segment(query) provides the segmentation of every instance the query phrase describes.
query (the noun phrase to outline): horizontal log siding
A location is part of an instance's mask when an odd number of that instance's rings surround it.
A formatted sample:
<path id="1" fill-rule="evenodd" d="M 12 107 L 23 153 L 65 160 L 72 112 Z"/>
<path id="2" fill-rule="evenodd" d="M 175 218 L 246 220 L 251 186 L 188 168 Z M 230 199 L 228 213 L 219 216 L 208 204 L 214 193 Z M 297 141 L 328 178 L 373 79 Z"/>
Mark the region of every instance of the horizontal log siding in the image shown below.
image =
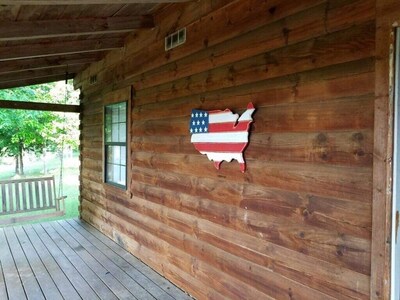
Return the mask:
<path id="1" fill-rule="evenodd" d="M 102 62 L 91 66 L 76 78 L 75 85 L 83 88 L 81 199 L 82 217 L 99 228 L 149 265 L 197 298 L 310 299 L 368 299 L 370 294 L 373 138 L 375 79 L 375 1 L 364 0 L 250 1 L 213 1 L 168 5 L 154 17 L 158 28 L 129 37 L 125 50 L 112 52 Z M 188 124 L 192 107 L 207 110 L 230 108 L 241 113 L 251 100 L 256 108 L 248 147 L 245 153 L 248 169 L 242 174 L 236 161 L 223 164 L 218 172 L 206 157 L 199 154 L 190 143 Z M 126 192 L 103 184 L 103 150 L 102 145 L 103 105 L 107 104 L 107 92 L 133 86 L 130 145 L 131 149 L 129 188 Z M 169 52 L 164 51 L 164 35 L 184 26 L 187 26 L 187 43 Z M 91 85 L 88 78 L 97 73 L 98 83 Z"/>

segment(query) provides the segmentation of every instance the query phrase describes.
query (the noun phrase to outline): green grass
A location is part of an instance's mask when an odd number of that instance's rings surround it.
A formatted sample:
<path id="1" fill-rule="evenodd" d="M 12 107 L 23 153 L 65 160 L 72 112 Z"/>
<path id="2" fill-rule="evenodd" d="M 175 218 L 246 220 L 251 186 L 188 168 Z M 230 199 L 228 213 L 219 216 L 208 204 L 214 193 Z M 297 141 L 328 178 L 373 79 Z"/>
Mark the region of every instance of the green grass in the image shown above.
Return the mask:
<path id="1" fill-rule="evenodd" d="M 78 155 L 75 154 L 72 158 L 68 158 L 64 160 L 63 179 L 63 195 L 68 196 L 65 200 L 65 215 L 61 217 L 56 217 L 36 220 L 20 224 L 28 224 L 40 222 L 74 218 L 79 216 L 78 208 L 79 204 L 79 162 Z M 43 162 L 39 160 L 37 161 L 32 161 L 25 164 L 25 177 L 33 177 L 44 176 L 43 171 Z M 56 194 L 58 195 L 59 184 L 60 162 L 58 158 L 54 157 L 46 161 L 48 172 L 46 175 L 54 175 L 56 180 Z M 9 179 L 15 176 L 14 167 L 16 166 L 8 164 L 8 165 L 0 163 L 0 180 L 4 180 Z M 34 213 L 25 213 L 22 215 L 32 214 Z"/>

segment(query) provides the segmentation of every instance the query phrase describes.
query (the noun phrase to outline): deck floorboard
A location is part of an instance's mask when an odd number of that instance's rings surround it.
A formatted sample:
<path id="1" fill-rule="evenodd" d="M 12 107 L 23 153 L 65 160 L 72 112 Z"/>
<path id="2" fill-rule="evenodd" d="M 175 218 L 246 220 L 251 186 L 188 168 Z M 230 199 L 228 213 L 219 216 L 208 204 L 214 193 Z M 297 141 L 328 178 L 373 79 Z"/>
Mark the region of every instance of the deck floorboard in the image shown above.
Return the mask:
<path id="1" fill-rule="evenodd" d="M 71 219 L 37 224 L 0 228 L 0 299 L 90 299 L 136 299 L 188 300 L 192 298 L 163 277 L 126 251 L 120 246 L 90 225 L 77 219 Z"/>

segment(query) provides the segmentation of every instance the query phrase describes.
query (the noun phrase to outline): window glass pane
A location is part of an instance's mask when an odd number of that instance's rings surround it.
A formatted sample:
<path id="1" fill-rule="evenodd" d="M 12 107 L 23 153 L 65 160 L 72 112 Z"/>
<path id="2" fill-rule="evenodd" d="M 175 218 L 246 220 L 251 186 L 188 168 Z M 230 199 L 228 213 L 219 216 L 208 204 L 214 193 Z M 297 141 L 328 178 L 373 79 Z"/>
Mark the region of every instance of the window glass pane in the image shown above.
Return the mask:
<path id="1" fill-rule="evenodd" d="M 126 103 L 121 103 L 119 111 L 119 122 L 122 122 L 126 123 L 126 118 L 127 112 L 126 107 Z"/>
<path id="2" fill-rule="evenodd" d="M 122 165 L 126 166 L 126 148 L 127 147 L 124 146 L 120 147 L 121 153 L 121 163 L 120 161 L 121 165 Z"/>
<path id="3" fill-rule="evenodd" d="M 126 167 L 121 167 L 121 172 L 120 176 L 121 180 L 120 184 L 125 185 L 126 185 Z"/>
<path id="4" fill-rule="evenodd" d="M 112 182 L 113 180 L 113 168 L 111 167 L 114 167 L 110 164 L 107 164 L 107 168 L 106 179 L 107 182 Z"/>
<path id="5" fill-rule="evenodd" d="M 106 158 L 107 162 L 113 162 L 113 154 L 112 147 L 110 146 L 106 146 Z"/>
<path id="6" fill-rule="evenodd" d="M 119 121 L 119 110 L 117 105 L 115 108 L 115 105 L 112 109 L 112 123 L 118 123 Z"/>
<path id="7" fill-rule="evenodd" d="M 113 151 L 113 158 L 112 163 L 115 164 L 120 164 L 121 160 L 120 155 L 120 146 L 113 146 L 112 149 L 113 147 L 112 153 Z"/>
<path id="8" fill-rule="evenodd" d="M 111 142 L 111 126 L 109 126 L 105 128 L 105 136 L 106 142 Z"/>
<path id="9" fill-rule="evenodd" d="M 126 123 L 120 123 L 119 126 L 119 139 L 118 141 L 120 142 L 124 142 L 125 144 L 126 140 Z"/>
<path id="10" fill-rule="evenodd" d="M 120 183 L 120 166 L 118 165 L 113 165 L 113 182 L 118 183 Z"/>
<path id="11" fill-rule="evenodd" d="M 105 123 L 108 125 L 112 124 L 111 123 L 112 118 L 111 120 L 112 108 L 110 107 L 106 107 L 105 112 Z"/>
<path id="12" fill-rule="evenodd" d="M 112 136 L 111 141 L 114 142 L 119 142 L 119 124 L 117 123 L 112 125 Z"/>
<path id="13" fill-rule="evenodd" d="M 105 181 L 119 185 L 126 186 L 126 182 L 127 146 L 126 144 L 127 140 L 127 102 L 122 102 L 117 104 L 113 104 L 105 107 L 105 119 L 104 123 L 105 147 Z"/>

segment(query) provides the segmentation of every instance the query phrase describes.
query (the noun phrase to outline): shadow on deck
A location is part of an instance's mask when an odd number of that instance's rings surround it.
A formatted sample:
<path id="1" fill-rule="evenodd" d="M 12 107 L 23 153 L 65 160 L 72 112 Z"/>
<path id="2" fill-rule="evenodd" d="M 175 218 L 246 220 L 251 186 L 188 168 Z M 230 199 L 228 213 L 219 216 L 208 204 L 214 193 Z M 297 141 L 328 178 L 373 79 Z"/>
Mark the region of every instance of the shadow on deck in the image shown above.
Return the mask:
<path id="1" fill-rule="evenodd" d="M 133 256 L 93 227 L 80 220 L 68 220 L 49 222 L 39 224 L 0 228 L 0 299 L 20 300 L 29 299 L 116 299 L 193 299 L 188 295 Z"/>

